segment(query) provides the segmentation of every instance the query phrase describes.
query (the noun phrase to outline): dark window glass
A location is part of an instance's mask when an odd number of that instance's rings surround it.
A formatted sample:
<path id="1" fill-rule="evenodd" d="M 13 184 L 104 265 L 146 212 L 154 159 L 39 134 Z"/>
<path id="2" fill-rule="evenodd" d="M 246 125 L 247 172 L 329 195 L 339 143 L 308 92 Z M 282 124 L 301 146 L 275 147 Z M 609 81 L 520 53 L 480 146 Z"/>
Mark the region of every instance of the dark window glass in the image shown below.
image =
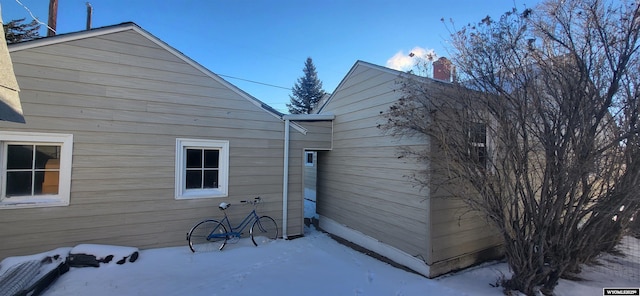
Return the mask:
<path id="1" fill-rule="evenodd" d="M 49 160 L 54 159 L 59 159 L 60 151 L 61 146 L 41 146 L 36 146 L 35 165 L 35 169 L 49 169 L 52 167 L 46 167 L 47 165 L 51 166 L 53 162 Z"/>
<path id="2" fill-rule="evenodd" d="M 7 176 L 6 195 L 8 197 L 15 196 L 32 195 L 32 171 L 18 171 L 16 172 L 7 172 Z"/>
<path id="3" fill-rule="evenodd" d="M 202 188 L 202 171 L 200 170 L 190 170 L 186 171 L 185 181 L 186 189 L 198 189 Z"/>
<path id="4" fill-rule="evenodd" d="M 204 156 L 205 160 L 204 164 L 204 168 L 219 168 L 219 150 L 204 150 Z"/>
<path id="5" fill-rule="evenodd" d="M 216 170 L 206 170 L 208 171 L 204 171 L 204 188 L 218 188 L 218 171 Z"/>
<path id="6" fill-rule="evenodd" d="M 32 169 L 33 161 L 33 145 L 8 145 L 7 150 L 7 170 L 20 169 Z"/>
<path id="7" fill-rule="evenodd" d="M 186 162 L 186 167 L 189 168 L 202 168 L 202 154 L 203 150 L 201 149 L 187 149 Z"/>
<path id="8" fill-rule="evenodd" d="M 305 161 L 309 164 L 312 164 L 313 162 L 313 153 L 308 153 L 307 156 L 307 160 Z"/>

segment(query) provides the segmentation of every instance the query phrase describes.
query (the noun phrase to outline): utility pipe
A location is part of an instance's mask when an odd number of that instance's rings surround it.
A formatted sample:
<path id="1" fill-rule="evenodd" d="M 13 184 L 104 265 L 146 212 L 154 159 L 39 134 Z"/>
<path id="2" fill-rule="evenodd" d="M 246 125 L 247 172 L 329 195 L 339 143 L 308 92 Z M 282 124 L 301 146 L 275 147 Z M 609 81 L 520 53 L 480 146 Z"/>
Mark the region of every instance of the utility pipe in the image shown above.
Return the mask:
<path id="1" fill-rule="evenodd" d="M 283 239 L 287 239 L 288 215 L 288 185 L 289 163 L 289 148 L 290 126 L 290 120 L 285 118 L 284 143 L 284 156 L 283 179 L 283 212 L 282 233 Z"/>

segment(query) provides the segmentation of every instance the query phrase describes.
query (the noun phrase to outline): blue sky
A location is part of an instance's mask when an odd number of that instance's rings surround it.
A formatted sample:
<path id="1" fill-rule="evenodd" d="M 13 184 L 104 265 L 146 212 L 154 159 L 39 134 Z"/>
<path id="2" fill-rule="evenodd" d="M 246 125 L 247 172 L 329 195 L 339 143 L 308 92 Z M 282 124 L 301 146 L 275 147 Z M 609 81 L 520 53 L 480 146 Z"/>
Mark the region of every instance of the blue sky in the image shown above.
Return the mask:
<path id="1" fill-rule="evenodd" d="M 514 6 L 521 10 L 525 7 L 534 7 L 540 0 L 443 0 L 439 1 L 413 0 L 394 1 L 388 0 L 357 1 L 353 0 L 255 0 L 251 1 L 237 0 L 157 0 L 89 0 L 93 8 L 92 27 L 102 27 L 131 21 L 209 69 L 250 94 L 286 114 L 292 85 L 303 75 L 302 68 L 307 57 L 312 57 L 325 91 L 332 92 L 356 61 L 361 60 L 384 66 L 400 68 L 401 64 L 412 63 L 408 58 L 410 52 L 433 51 L 440 56 L 448 56 L 447 43 L 449 32 L 440 19 L 452 19 L 458 28 L 470 22 L 476 22 L 488 15 L 496 18 Z M 59 0 L 57 33 L 66 33 L 84 30 L 86 25 L 86 0 Z M 33 20 L 26 7 L 42 22 L 47 22 L 49 0 L 0 0 L 4 22 L 21 18 Z M 228 76 L 264 83 L 271 86 L 235 79 Z M 43 26 L 40 35 L 47 35 Z"/>

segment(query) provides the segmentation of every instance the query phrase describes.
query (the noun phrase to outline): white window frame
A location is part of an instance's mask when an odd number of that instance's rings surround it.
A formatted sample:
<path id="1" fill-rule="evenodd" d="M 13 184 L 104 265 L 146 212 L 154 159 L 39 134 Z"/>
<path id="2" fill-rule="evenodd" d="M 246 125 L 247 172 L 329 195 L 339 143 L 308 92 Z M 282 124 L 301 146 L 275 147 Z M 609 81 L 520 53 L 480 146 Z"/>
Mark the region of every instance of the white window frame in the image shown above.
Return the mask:
<path id="1" fill-rule="evenodd" d="M 313 167 L 315 164 L 315 153 L 312 151 L 305 151 L 305 166 L 309 167 Z M 312 158 L 311 157 L 312 161 L 310 162 L 308 162 L 309 158 L 309 156 L 310 154 Z"/>
<path id="2" fill-rule="evenodd" d="M 68 206 L 70 202 L 71 174 L 72 168 L 73 134 L 41 133 L 0 131 L 0 209 L 30 208 L 62 206 Z M 49 194 L 33 196 L 18 196 L 6 198 L 7 153 L 6 152 L 8 144 L 52 145 L 58 145 L 61 147 L 60 160 L 58 194 Z"/>
<path id="3" fill-rule="evenodd" d="M 176 138 L 176 145 L 175 180 L 175 199 L 190 199 L 209 198 L 228 197 L 229 160 L 229 141 L 222 140 L 189 139 L 187 138 Z M 219 150 L 218 188 L 204 189 L 186 189 L 186 152 L 187 148 L 206 149 L 215 149 Z"/>

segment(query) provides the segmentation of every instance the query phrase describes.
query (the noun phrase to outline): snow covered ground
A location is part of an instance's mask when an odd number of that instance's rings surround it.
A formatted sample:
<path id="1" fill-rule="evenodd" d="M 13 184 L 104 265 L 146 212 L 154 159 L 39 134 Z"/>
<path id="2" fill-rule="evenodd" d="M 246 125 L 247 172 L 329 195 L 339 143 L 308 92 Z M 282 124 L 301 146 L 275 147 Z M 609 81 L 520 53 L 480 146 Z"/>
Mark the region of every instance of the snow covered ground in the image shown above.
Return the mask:
<path id="1" fill-rule="evenodd" d="M 316 191 L 308 188 L 304 188 L 304 218 L 318 218 L 318 216 L 316 212 Z"/>
<path id="2" fill-rule="evenodd" d="M 69 295 L 290 295 L 502 295 L 501 288 L 492 286 L 501 278 L 510 276 L 505 263 L 489 263 L 454 274 L 434 279 L 430 279 L 396 268 L 353 250 L 338 243 L 325 234 L 310 228 L 305 237 L 288 241 L 280 240 L 255 248 L 248 237 L 228 246 L 222 251 L 203 253 L 192 253 L 186 245 L 178 247 L 142 250 L 137 261 L 120 265 L 111 262 L 100 267 L 73 268 L 61 277 L 45 292 L 44 296 Z M 558 295 L 602 295 L 602 287 L 639 287 L 640 283 L 637 278 L 622 276 L 608 269 L 640 268 L 640 260 L 636 250 L 635 256 L 603 258 L 604 265 L 587 267 L 582 275 L 585 280 L 577 282 L 562 280 L 556 291 Z M 8 263 L 69 250 L 64 248 L 42 254 L 18 258 L 7 258 L 0 265 L 5 268 Z M 638 240 L 627 238 L 625 245 L 640 245 Z M 100 253 L 109 252 L 103 247 L 97 247 Z"/>

